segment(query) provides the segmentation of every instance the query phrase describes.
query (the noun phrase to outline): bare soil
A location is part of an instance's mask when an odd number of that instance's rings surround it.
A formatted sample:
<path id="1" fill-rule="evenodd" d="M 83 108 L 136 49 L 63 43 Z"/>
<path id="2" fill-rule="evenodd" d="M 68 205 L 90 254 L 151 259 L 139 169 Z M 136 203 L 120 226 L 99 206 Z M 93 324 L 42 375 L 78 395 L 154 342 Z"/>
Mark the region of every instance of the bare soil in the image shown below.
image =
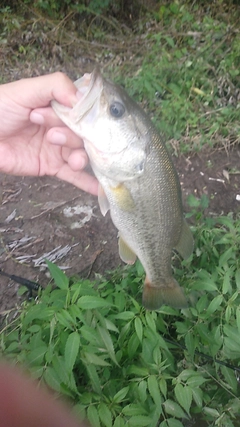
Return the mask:
<path id="1" fill-rule="evenodd" d="M 76 275 L 93 278 L 98 274 L 104 275 L 106 271 L 116 268 L 121 262 L 118 254 L 117 241 L 117 231 L 113 225 L 109 216 L 103 217 L 98 206 L 97 198 L 83 192 L 69 184 L 50 177 L 36 178 L 25 178 L 2 175 L 0 181 L 1 204 L 0 209 L 0 233 L 1 238 L 0 255 L 0 268 L 7 273 L 17 275 L 39 283 L 43 286 L 50 282 L 44 259 L 47 258 L 54 261 L 69 275 Z M 199 198 L 204 194 L 208 196 L 210 203 L 205 215 L 217 216 L 231 212 L 236 213 L 240 211 L 240 203 L 239 199 L 240 189 L 240 147 L 235 146 L 228 154 L 224 150 L 211 153 L 201 153 L 188 157 L 173 158 L 178 171 L 182 187 L 183 199 L 185 211 L 189 210 L 186 201 L 188 195 L 193 194 Z M 6 277 L 0 276 L 0 315 L 4 315 L 18 307 L 22 299 L 18 294 L 19 285 Z"/>

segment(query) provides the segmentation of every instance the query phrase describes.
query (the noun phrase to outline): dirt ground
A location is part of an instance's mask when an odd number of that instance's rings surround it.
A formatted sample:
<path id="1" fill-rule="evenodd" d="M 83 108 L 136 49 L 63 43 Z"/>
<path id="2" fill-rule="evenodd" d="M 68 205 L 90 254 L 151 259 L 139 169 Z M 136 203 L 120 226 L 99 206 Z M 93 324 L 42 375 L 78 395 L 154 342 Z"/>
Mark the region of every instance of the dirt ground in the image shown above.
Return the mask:
<path id="1" fill-rule="evenodd" d="M 53 261 L 70 275 L 77 275 L 94 278 L 97 273 L 101 274 L 118 266 L 121 262 L 118 255 L 117 240 L 117 231 L 113 225 L 109 216 L 103 217 L 100 212 L 96 198 L 66 183 L 50 177 L 36 178 L 25 178 L 1 175 L 0 182 L 1 205 L 0 210 L 0 234 L 1 238 L 0 255 L 0 268 L 5 272 L 23 277 L 37 282 L 44 286 L 50 281 L 44 261 L 45 257 Z M 199 199 L 203 193 L 209 197 L 210 203 L 206 215 L 214 216 L 240 211 L 240 147 L 235 146 L 228 154 L 224 151 L 217 151 L 210 154 L 196 154 L 191 157 L 174 158 L 182 187 L 184 207 L 185 211 L 190 209 L 186 204 L 186 199 L 189 194 L 194 194 Z M 6 277 L 0 276 L 0 315 L 3 316 L 20 304 L 21 299 L 18 295 L 19 285 Z"/>

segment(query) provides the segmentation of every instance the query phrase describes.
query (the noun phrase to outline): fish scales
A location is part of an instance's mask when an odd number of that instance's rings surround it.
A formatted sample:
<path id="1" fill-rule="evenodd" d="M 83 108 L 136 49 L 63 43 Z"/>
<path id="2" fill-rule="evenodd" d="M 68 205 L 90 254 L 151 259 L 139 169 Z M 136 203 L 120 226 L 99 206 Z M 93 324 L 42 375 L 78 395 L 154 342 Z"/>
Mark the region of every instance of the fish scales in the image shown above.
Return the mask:
<path id="1" fill-rule="evenodd" d="M 159 278 L 159 271 L 164 278 L 171 277 L 171 254 L 172 250 L 177 244 L 181 235 L 182 220 L 181 197 L 178 182 L 175 177 L 175 172 L 173 167 L 169 160 L 169 156 L 165 150 L 159 150 L 160 141 L 159 136 L 153 133 L 151 137 L 152 146 L 146 162 L 144 176 L 141 176 L 132 182 L 126 182 L 125 185 L 128 189 L 134 201 L 135 208 L 133 212 L 119 208 L 114 199 L 114 195 L 110 189 L 105 185 L 104 187 L 111 206 L 111 216 L 114 223 L 120 232 L 123 240 L 127 242 L 131 248 L 138 248 L 137 254 L 143 265 L 150 281 L 156 283 Z"/>
<path id="2" fill-rule="evenodd" d="M 187 303 L 183 292 L 172 275 L 171 258 L 174 247 L 185 259 L 191 254 L 193 247 L 193 240 L 190 230 L 183 217 L 180 183 L 171 158 L 159 134 L 146 114 L 127 94 L 122 88 L 102 78 L 99 72 L 95 71 L 85 78 L 86 82 L 85 87 L 84 77 L 75 83 L 80 92 L 84 86 L 84 101 L 81 106 L 81 101 L 69 111 L 69 108 L 61 106 L 54 100 L 53 108 L 62 120 L 75 132 L 82 137 L 93 170 L 101 185 L 99 193 L 99 205 L 104 215 L 109 208 L 113 222 L 119 231 L 119 252 L 122 259 L 130 264 L 134 262 L 137 256 L 143 264 L 146 274 L 143 292 L 143 304 L 148 309 L 157 309 L 163 304 L 167 304 L 177 307 L 186 307 Z M 86 88 L 89 84 L 89 97 Z"/>

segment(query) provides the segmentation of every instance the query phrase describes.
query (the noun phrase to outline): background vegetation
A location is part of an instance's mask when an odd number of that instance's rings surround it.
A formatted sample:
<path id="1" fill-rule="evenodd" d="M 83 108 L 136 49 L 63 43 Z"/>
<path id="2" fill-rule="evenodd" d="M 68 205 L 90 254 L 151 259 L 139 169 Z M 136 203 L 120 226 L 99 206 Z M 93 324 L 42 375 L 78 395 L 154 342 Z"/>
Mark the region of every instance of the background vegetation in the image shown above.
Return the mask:
<path id="1" fill-rule="evenodd" d="M 201 426 L 235 427 L 239 425 L 240 401 L 239 395 L 240 355 L 239 335 L 240 331 L 240 217 L 237 213 L 213 219 L 204 217 L 207 199 L 197 200 L 192 195 L 189 199 L 195 242 L 195 252 L 190 261 L 183 263 L 176 257 L 174 261 L 174 275 L 184 287 L 191 302 L 190 308 L 181 311 L 166 307 L 154 312 L 145 311 L 141 304 L 142 268 L 139 263 L 133 267 L 106 273 L 106 277 L 99 277 L 97 283 L 67 277 L 56 266 L 48 264 L 54 281 L 34 301 L 23 304 L 16 319 L 6 318 L 0 339 L 1 353 L 10 359 L 26 365 L 34 376 L 71 400 L 77 413 L 91 422 L 94 427 L 148 426 L 153 427 L 188 427 L 194 419 Z M 1 66 L 2 82 L 17 78 L 21 68 L 21 76 L 35 75 L 58 69 L 65 71 L 65 64 L 72 62 L 71 77 L 76 79 L 88 66 L 91 70 L 96 62 L 101 63 L 104 73 L 125 86 L 130 94 L 147 110 L 176 153 L 185 153 L 210 148 L 227 150 L 239 142 L 240 59 L 239 10 L 237 2 L 216 0 L 212 2 L 178 1 L 173 2 L 105 1 L 69 1 L 41 0 L 33 2 L 26 0 L 19 2 L 1 2 L 0 43 L 6 54 Z"/>

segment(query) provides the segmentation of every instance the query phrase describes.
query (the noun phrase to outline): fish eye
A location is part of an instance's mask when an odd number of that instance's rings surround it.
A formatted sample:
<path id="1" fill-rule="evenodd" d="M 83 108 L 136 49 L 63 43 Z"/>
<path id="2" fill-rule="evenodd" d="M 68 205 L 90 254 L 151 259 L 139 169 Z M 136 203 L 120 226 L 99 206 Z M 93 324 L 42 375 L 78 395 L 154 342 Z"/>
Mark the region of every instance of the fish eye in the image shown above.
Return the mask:
<path id="1" fill-rule="evenodd" d="M 110 113 L 113 117 L 117 118 L 121 118 L 123 115 L 125 111 L 125 108 L 123 104 L 117 101 L 114 101 L 110 106 Z"/>

